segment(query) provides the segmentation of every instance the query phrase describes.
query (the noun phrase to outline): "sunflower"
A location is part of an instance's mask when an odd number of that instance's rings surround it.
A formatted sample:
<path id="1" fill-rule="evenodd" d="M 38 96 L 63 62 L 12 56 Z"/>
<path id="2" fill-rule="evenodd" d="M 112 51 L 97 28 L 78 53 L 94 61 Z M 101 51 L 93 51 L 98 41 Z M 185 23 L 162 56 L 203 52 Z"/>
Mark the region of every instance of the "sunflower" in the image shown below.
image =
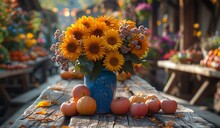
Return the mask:
<path id="1" fill-rule="evenodd" d="M 134 39 L 138 41 L 138 43 L 136 45 L 132 44 L 130 44 L 131 52 L 132 53 L 136 55 L 140 58 L 141 57 L 147 52 L 148 52 L 149 46 L 147 39 L 146 35 L 145 37 L 144 35 L 144 39 L 141 40 L 140 38 L 136 38 Z"/>
<path id="2" fill-rule="evenodd" d="M 105 30 L 104 37 L 104 42 L 106 49 L 110 49 L 108 50 L 113 51 L 117 50 L 121 45 L 122 47 L 122 41 L 121 39 L 118 31 L 113 29 L 111 29 L 106 31 Z"/>
<path id="3" fill-rule="evenodd" d="M 119 27 L 119 21 L 116 19 L 110 16 L 111 17 L 101 16 L 97 18 L 97 21 L 104 22 L 109 28 L 118 29 Z"/>
<path id="4" fill-rule="evenodd" d="M 95 20 L 93 17 L 89 16 L 90 17 L 83 16 L 77 20 L 75 24 L 82 24 L 88 29 L 90 29 L 93 24 L 94 24 L 94 20 Z"/>
<path id="5" fill-rule="evenodd" d="M 90 60 L 95 61 L 99 60 L 103 58 L 105 54 L 105 48 L 103 44 L 103 39 L 99 37 L 93 36 L 91 36 L 91 37 L 84 40 L 84 45 L 86 57 Z"/>
<path id="6" fill-rule="evenodd" d="M 63 41 L 59 47 L 60 47 L 62 55 L 66 58 L 72 61 L 77 60 L 79 56 L 80 55 L 82 50 L 80 46 L 79 45 L 78 41 L 72 36 L 65 36 L 63 40 Z"/>
<path id="7" fill-rule="evenodd" d="M 69 36 L 73 36 L 76 38 L 74 39 L 80 40 L 85 38 L 88 34 L 89 33 L 85 26 L 81 24 L 76 24 L 78 25 L 72 25 L 66 29 L 68 30 L 65 31 L 65 35 Z"/>
<path id="8" fill-rule="evenodd" d="M 122 67 L 124 63 L 124 60 L 123 55 L 118 52 L 110 52 L 110 53 L 106 55 L 106 57 L 103 62 L 103 64 L 108 70 L 113 71 L 119 71 Z"/>
<path id="9" fill-rule="evenodd" d="M 104 33 L 108 28 L 105 23 L 101 22 L 95 22 L 93 26 L 91 28 L 90 34 L 93 35 L 101 37 L 105 34 Z"/>
<path id="10" fill-rule="evenodd" d="M 129 27 L 130 29 L 136 27 L 136 23 L 132 21 L 128 20 L 123 20 L 122 23 L 127 23 L 125 24 L 129 25 Z"/>

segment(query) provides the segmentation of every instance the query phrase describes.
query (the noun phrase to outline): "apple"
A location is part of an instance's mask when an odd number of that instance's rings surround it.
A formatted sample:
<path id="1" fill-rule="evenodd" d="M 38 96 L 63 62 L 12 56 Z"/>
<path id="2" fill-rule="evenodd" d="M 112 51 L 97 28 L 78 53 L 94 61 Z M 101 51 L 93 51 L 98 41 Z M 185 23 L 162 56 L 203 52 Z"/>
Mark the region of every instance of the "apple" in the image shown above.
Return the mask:
<path id="1" fill-rule="evenodd" d="M 60 107 L 60 111 L 65 115 L 68 116 L 72 116 L 77 114 L 76 103 L 75 101 L 70 101 L 72 102 L 63 102 Z"/>
<path id="2" fill-rule="evenodd" d="M 146 101 L 145 104 L 147 104 L 148 108 L 148 112 L 151 113 L 158 113 L 159 112 L 161 107 L 161 103 L 160 100 L 156 99 L 150 99 Z"/>
<path id="3" fill-rule="evenodd" d="M 176 112 L 177 108 L 177 102 L 174 100 L 169 99 L 165 99 L 161 101 L 161 107 L 162 111 L 166 114 L 174 114 Z"/>
<path id="4" fill-rule="evenodd" d="M 130 112 L 133 117 L 143 117 L 147 114 L 148 110 L 148 107 L 145 103 L 141 102 L 136 102 L 132 104 L 130 108 Z"/>
<path id="5" fill-rule="evenodd" d="M 112 101 L 111 104 L 111 109 L 114 114 L 126 114 L 130 109 L 130 102 L 128 98 L 124 97 L 118 97 Z"/>
<path id="6" fill-rule="evenodd" d="M 88 87 L 82 84 L 78 84 L 80 85 L 76 85 L 72 90 L 72 99 L 73 97 L 76 102 L 82 97 L 85 96 L 90 96 L 90 91 Z"/>

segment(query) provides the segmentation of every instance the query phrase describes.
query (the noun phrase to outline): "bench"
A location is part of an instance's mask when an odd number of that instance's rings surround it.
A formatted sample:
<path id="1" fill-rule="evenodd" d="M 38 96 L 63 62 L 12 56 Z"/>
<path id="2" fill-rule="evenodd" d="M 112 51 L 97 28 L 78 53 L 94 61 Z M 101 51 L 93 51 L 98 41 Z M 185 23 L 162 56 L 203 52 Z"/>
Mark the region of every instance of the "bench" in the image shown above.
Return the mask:
<path id="1" fill-rule="evenodd" d="M 35 88 L 20 95 L 12 99 L 11 102 L 13 104 L 24 104 L 34 99 L 35 98 L 37 98 L 44 89 L 53 84 L 56 84 L 61 79 L 59 75 L 55 75 L 51 77 L 50 78 L 47 82 L 46 82 L 42 84 L 42 85 L 37 88 Z"/>
<path id="2" fill-rule="evenodd" d="M 199 116 L 191 109 L 185 107 L 179 104 L 177 111 L 174 115 L 168 115 L 164 114 L 160 111 L 159 113 L 146 116 L 141 119 L 133 118 L 130 113 L 123 115 L 115 115 L 111 113 L 105 114 L 95 114 L 91 116 L 80 116 L 80 115 L 69 117 L 64 116 L 61 112 L 59 108 L 62 102 L 69 100 L 70 96 L 71 90 L 74 86 L 78 84 L 83 83 L 83 80 L 71 80 L 69 81 L 62 81 L 57 85 L 51 86 L 44 90 L 39 97 L 35 100 L 33 104 L 28 107 L 20 117 L 16 120 L 12 126 L 12 128 L 21 127 L 31 127 L 35 128 L 40 127 L 60 127 L 64 126 L 73 127 L 163 127 L 167 126 L 180 127 L 214 127 L 214 126 Z M 153 87 L 148 83 L 144 80 L 137 76 L 132 76 L 131 79 L 127 80 L 124 82 L 118 82 L 117 87 L 116 96 L 121 96 L 130 97 L 131 95 L 144 94 L 155 94 L 160 99 L 164 99 L 165 97 Z M 36 108 L 37 103 L 45 99 L 55 102 L 54 104 L 47 108 L 40 107 Z M 41 111 L 42 111 L 46 111 L 46 114 L 36 114 Z"/>
<path id="3" fill-rule="evenodd" d="M 218 82 L 220 79 L 220 71 L 218 71 L 214 69 L 193 64 L 177 64 L 167 60 L 162 60 L 157 62 L 158 67 L 163 68 L 171 74 L 163 90 L 165 93 L 169 93 L 173 95 L 180 96 L 184 94 L 186 94 L 186 96 L 189 96 L 190 93 L 195 93 L 191 96 L 193 97 L 186 97 L 190 99 L 190 104 L 193 105 L 201 101 L 201 97 L 205 95 L 205 92 L 210 92 L 208 93 L 213 94 L 215 90 L 216 86 L 215 86 Z M 192 76 L 194 76 L 198 78 L 197 83 L 199 83 L 200 84 L 198 88 L 199 89 L 194 92 L 192 92 L 192 84 L 189 83 L 191 82 L 190 80 Z"/>

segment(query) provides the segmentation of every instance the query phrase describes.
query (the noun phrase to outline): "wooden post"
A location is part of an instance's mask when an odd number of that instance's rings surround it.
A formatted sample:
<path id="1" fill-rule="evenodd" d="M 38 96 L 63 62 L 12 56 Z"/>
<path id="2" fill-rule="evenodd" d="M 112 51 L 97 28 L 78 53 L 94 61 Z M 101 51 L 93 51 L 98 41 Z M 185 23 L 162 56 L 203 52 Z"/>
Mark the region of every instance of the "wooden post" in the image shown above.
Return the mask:
<path id="1" fill-rule="evenodd" d="M 157 36 L 157 25 L 158 13 L 158 9 L 159 3 L 157 1 L 153 1 L 152 6 L 153 6 L 152 9 L 152 14 L 150 18 L 150 19 L 149 23 L 150 21 L 149 26 L 150 24 L 149 28 L 151 29 L 152 33 L 153 36 Z"/>
<path id="2" fill-rule="evenodd" d="M 194 41 L 193 43 L 193 31 L 194 15 L 194 1 L 192 0 L 181 0 L 179 1 L 180 7 L 180 31 L 181 35 L 180 44 L 180 50 L 184 50 L 188 48 L 193 45 Z"/>

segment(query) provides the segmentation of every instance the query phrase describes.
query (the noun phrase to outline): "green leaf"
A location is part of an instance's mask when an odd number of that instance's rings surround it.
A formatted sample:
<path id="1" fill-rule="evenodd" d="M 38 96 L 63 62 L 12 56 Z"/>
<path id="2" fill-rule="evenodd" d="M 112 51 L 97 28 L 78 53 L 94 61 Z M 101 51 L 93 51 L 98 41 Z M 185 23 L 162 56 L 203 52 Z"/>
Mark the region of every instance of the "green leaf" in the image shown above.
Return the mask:
<path id="1" fill-rule="evenodd" d="M 89 73 L 89 79 L 92 81 L 97 78 L 100 74 L 101 72 L 102 67 L 103 68 L 101 64 L 101 62 L 98 62 L 94 64 L 94 67 L 91 73 L 90 75 Z"/>
<path id="2" fill-rule="evenodd" d="M 144 67 L 148 69 L 152 68 L 151 67 L 148 61 L 146 60 L 142 60 L 141 62 Z"/>
<path id="3" fill-rule="evenodd" d="M 137 56 L 133 54 L 132 55 L 131 53 L 130 58 L 133 63 L 141 63 L 141 60 L 137 57 L 139 56 Z"/>
<path id="4" fill-rule="evenodd" d="M 126 54 L 124 56 L 124 60 L 127 61 L 129 61 L 131 59 L 130 55 Z"/>
<path id="5" fill-rule="evenodd" d="M 89 60 L 84 56 L 80 56 L 78 60 L 79 60 L 81 66 L 81 70 L 83 70 L 86 74 L 90 74 L 93 70 L 94 64 L 94 62 Z"/>
<path id="6" fill-rule="evenodd" d="M 125 61 L 125 63 L 122 68 L 126 73 L 130 72 L 130 73 L 134 74 L 134 71 L 133 66 L 131 61 Z"/>

